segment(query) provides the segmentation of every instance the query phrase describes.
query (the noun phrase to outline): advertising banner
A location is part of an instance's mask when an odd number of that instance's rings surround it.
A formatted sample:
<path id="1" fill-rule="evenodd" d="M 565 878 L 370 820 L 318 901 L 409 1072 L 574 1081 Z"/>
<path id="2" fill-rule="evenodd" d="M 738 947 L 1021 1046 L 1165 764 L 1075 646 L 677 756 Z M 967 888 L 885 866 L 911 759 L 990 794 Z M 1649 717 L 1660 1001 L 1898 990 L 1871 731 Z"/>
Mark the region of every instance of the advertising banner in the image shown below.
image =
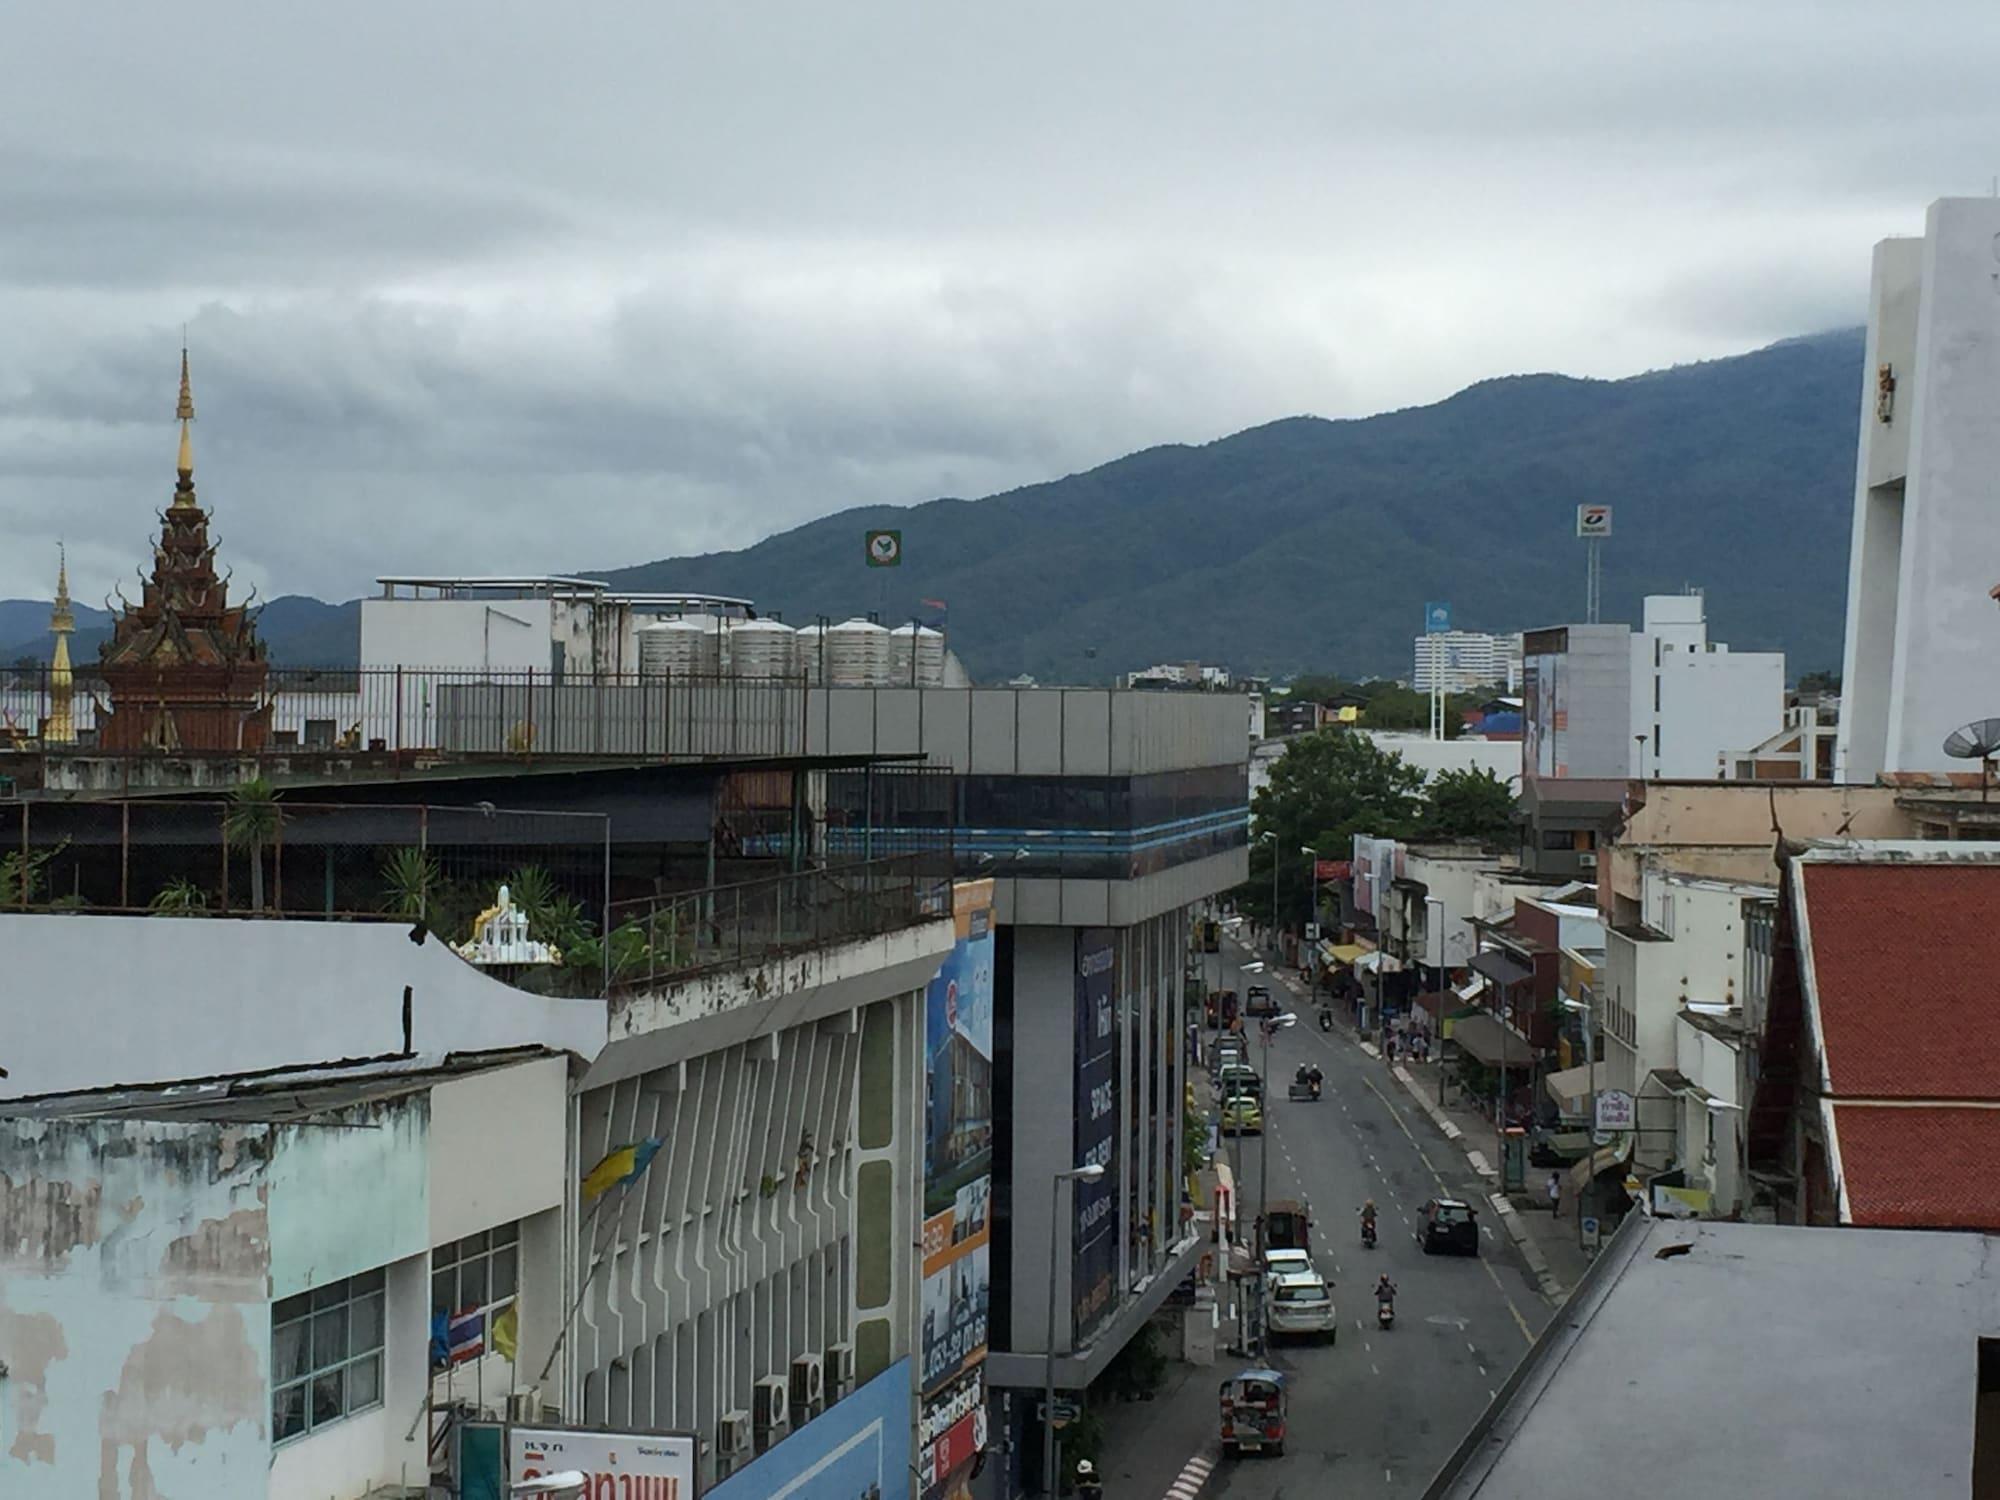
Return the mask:
<path id="1" fill-rule="evenodd" d="M 971 1485 L 979 1454 L 987 1447 L 987 1415 L 983 1371 L 978 1367 L 923 1403 L 917 1439 L 919 1446 L 917 1473 L 921 1500 L 971 1500 Z"/>
<path id="2" fill-rule="evenodd" d="M 921 1306 L 921 1388 L 928 1394 L 950 1383 L 985 1356 L 990 1296 L 990 1211 L 993 1114 L 992 1070 L 994 942 L 991 919 L 992 881 L 959 884 L 953 892 L 958 941 L 926 992 L 926 1121 Z"/>
<path id="3" fill-rule="evenodd" d="M 583 1500 L 694 1500 L 696 1493 L 695 1439 L 691 1436 L 619 1434 L 516 1426 L 508 1428 L 509 1477 L 513 1483 L 571 1470 L 585 1473 L 590 1481 L 582 1492 Z"/>
<path id="4" fill-rule="evenodd" d="M 910 1474 L 917 1452 L 910 1415 L 910 1361 L 899 1361 L 705 1493 L 700 1500 L 893 1500 L 910 1494 Z M 606 1491 L 601 1500 L 627 1500 L 625 1491 Z M 587 1491 L 587 1500 L 599 1500 L 598 1491 Z"/>
<path id="5" fill-rule="evenodd" d="M 1097 1182 L 1073 1182 L 1072 1307 L 1074 1337 L 1080 1342 L 1110 1310 L 1114 1299 L 1118 1254 L 1116 1206 L 1119 1198 L 1118 1115 L 1117 955 L 1115 930 L 1086 928 L 1076 935 L 1074 1164 L 1101 1164 L 1107 1171 Z"/>

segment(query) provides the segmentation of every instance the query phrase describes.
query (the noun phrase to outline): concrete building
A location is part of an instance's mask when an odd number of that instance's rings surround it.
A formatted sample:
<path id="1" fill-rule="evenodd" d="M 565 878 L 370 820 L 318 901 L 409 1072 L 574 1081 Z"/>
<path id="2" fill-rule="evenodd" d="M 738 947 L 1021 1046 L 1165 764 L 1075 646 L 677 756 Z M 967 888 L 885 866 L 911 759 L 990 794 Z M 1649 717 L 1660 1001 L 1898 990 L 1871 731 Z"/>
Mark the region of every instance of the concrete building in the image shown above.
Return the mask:
<path id="1" fill-rule="evenodd" d="M 1784 661 L 1782 653 L 1735 653 L 1708 638 L 1703 596 L 1694 593 L 1646 597 L 1639 631 L 1623 625 L 1573 625 L 1528 633 L 1524 648 L 1524 768 L 1529 778 L 1715 778 L 1724 774 L 1730 753 L 1762 742 L 1784 726 Z"/>
<path id="2" fill-rule="evenodd" d="M 1598 1500 L 1608 1474 L 1643 1475 L 1646 1488 L 1668 1495 L 1885 1495 L 1937 1500 L 1989 1495 L 2000 1478 L 2000 1424 L 1993 1409 L 1991 1348 L 2000 1331 L 2000 1248 L 1991 1236 L 1882 1231 L 1852 1236 L 1770 1225 L 1686 1224 L 1632 1214 L 1429 1487 L 1428 1500 Z"/>
<path id="3" fill-rule="evenodd" d="M 2000 533 L 1994 475 L 2000 471 L 2000 431 L 1991 418 L 2000 397 L 2000 309 L 1993 300 L 1993 247 L 2000 232 L 2000 200 L 1950 197 L 1929 206 L 1923 237 L 1886 239 L 1874 249 L 1854 500 L 1837 774 L 1841 780 L 1867 782 L 1884 773 L 1958 769 L 1941 745 L 1964 722 L 2000 713 L 1992 682 L 2000 623 L 1992 598 Z"/>
<path id="4" fill-rule="evenodd" d="M 1440 741 L 1418 731 L 1396 731 L 1359 728 L 1349 731 L 1366 735 L 1378 748 L 1394 754 L 1423 773 L 1427 782 L 1443 772 L 1485 772 L 1517 789 L 1522 777 L 1522 745 L 1518 739 L 1487 739 L 1471 733 Z"/>
<path id="5" fill-rule="evenodd" d="M 1428 693 L 1439 680 L 1447 693 L 1468 693 L 1483 687 L 1501 686 L 1511 691 L 1519 687 L 1522 658 L 1522 634 L 1498 635 L 1482 632 L 1454 630 L 1416 635 L 1414 639 L 1412 688 Z"/>

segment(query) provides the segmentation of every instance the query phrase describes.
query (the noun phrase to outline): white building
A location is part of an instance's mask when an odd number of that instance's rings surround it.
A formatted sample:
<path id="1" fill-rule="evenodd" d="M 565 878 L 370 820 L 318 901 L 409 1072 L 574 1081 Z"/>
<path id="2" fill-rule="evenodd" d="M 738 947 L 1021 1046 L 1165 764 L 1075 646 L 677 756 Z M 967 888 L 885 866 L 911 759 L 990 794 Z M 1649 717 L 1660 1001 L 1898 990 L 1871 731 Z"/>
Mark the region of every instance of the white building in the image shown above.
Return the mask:
<path id="1" fill-rule="evenodd" d="M 1455 630 L 1417 635 L 1414 639 L 1414 667 L 1411 686 L 1427 693 L 1440 678 L 1447 693 L 1462 693 L 1489 686 L 1503 686 L 1510 692 L 1519 686 L 1523 636 Z"/>
<path id="2" fill-rule="evenodd" d="M 1994 296 L 1995 245 L 2000 243 L 2000 199 L 1940 199 L 1928 209 L 1924 237 L 1884 240 L 1874 249 L 1852 529 L 1837 778 L 1868 783 L 1883 772 L 1966 770 L 1942 751 L 1944 738 L 1966 721 L 2000 714 L 1992 667 L 2000 651 L 2000 611 L 1989 596 L 2000 575 L 2000 325 L 2000 300 Z"/>
<path id="3" fill-rule="evenodd" d="M 1220 690 L 1230 687 L 1231 677 L 1227 669 L 1195 662 L 1159 664 L 1128 674 L 1123 685 L 1130 687 L 1164 686 Z"/>
<path id="4" fill-rule="evenodd" d="M 1776 652 L 1735 652 L 1708 637 L 1704 597 L 1695 593 L 1646 597 L 1639 631 L 1620 624 L 1572 625 L 1528 633 L 1523 690 L 1524 769 L 1529 776 L 1619 779 L 1717 779 L 1743 748 L 1760 744 L 1785 726 L 1784 655 Z"/>

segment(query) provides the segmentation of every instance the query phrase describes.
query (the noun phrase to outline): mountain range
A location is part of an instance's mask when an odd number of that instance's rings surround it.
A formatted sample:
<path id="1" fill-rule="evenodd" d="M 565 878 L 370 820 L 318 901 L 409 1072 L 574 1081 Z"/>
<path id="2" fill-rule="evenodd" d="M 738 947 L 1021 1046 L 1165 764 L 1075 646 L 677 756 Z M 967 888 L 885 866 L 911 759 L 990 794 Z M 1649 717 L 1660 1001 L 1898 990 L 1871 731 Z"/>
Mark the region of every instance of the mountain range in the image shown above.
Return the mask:
<path id="1" fill-rule="evenodd" d="M 1439 403 L 1350 420 L 1291 417 L 1198 446 L 1158 446 L 1070 476 L 982 499 L 848 510 L 731 552 L 580 571 L 623 588 L 744 594 L 794 624 L 879 610 L 886 623 L 936 615 L 943 600 L 953 647 L 976 678 L 1090 682 L 1161 661 L 1200 660 L 1255 674 L 1408 672 L 1427 601 L 1449 601 L 1457 627 L 1510 632 L 1583 618 L 1585 551 L 1574 535 L 1578 504 L 1611 503 L 1615 533 L 1603 547 L 1603 618 L 1637 620 L 1641 595 L 1703 587 L 1713 636 L 1739 649 L 1785 649 L 1791 672 L 1839 667 L 1864 338 L 1858 328 L 1786 341 L 1751 353 L 1612 381 L 1529 374 L 1480 382 Z M 358 610 L 293 596 L 272 601 L 261 621 L 275 661 L 334 666 L 355 660 Z M 0 660 L 46 653 L 46 604 L 0 603 Z M 869 568 L 863 539 L 874 528 L 901 531 L 901 565 Z M 94 642 L 80 629 L 77 660 L 95 656 Z"/>

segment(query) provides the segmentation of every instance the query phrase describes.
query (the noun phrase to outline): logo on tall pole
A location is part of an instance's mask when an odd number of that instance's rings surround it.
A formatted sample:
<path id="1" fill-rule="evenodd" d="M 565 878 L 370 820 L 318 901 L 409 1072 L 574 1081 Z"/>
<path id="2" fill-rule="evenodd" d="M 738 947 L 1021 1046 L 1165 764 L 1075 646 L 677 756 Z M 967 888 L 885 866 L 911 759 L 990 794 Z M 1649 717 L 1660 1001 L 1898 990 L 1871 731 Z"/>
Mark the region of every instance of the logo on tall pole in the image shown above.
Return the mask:
<path id="1" fill-rule="evenodd" d="M 1445 659 L 1444 644 L 1439 637 L 1451 631 L 1451 608 L 1448 602 L 1432 601 L 1425 604 L 1425 631 L 1429 641 L 1429 736 L 1434 740 L 1444 740 L 1446 706 L 1445 693 Z"/>
<path id="2" fill-rule="evenodd" d="M 1451 609 L 1448 602 L 1430 602 L 1425 605 L 1425 628 L 1427 633 L 1442 633 L 1449 632 L 1451 628 Z"/>
<path id="3" fill-rule="evenodd" d="M 1612 535 L 1612 507 L 1607 504 L 1578 504 L 1576 515 L 1576 536 L 1586 542 L 1587 563 L 1586 584 L 1586 623 L 1597 624 L 1601 617 L 1601 542 Z"/>
<path id="4" fill-rule="evenodd" d="M 897 567 L 902 559 L 902 535 L 900 530 L 873 530 L 866 533 L 866 562 L 871 567 Z"/>

